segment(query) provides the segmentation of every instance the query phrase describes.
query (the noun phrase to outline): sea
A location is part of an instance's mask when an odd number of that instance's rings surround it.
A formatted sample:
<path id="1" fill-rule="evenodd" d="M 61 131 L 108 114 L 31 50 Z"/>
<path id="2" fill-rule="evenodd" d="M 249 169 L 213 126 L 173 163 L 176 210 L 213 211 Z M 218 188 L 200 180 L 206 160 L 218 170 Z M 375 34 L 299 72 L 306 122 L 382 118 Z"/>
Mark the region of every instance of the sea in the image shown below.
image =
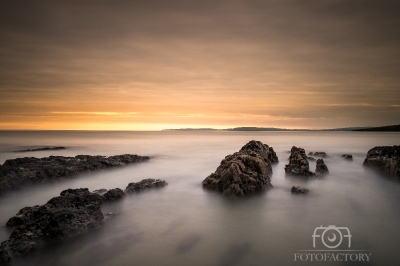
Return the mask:
<path id="1" fill-rule="evenodd" d="M 375 146 L 400 145 L 400 133 L 311 131 L 251 132 L 218 131 L 105 132 L 97 131 L 0 131 L 0 163 L 19 157 L 35 157 L 58 156 L 139 154 L 153 157 L 147 162 L 134 164 L 121 168 L 90 172 L 52 183 L 38 185 L 11 192 L 0 197 L 0 241 L 7 240 L 13 230 L 5 228 L 5 223 L 23 207 L 44 204 L 63 190 L 70 188 L 86 188 L 90 190 L 120 188 L 124 190 L 129 183 L 148 178 L 163 179 L 168 182 L 168 186 L 131 195 L 120 201 L 102 205 L 103 213 L 113 212 L 118 214 L 105 221 L 102 228 L 69 240 L 57 242 L 27 257 L 13 259 L 13 266 L 26 265 L 91 265 L 95 266 L 118 265 L 158 265 L 162 266 L 197 265 L 224 266 L 249 265 L 400 265 L 400 181 L 382 175 L 362 165 L 368 151 Z M 204 189 L 201 184 L 204 179 L 215 171 L 224 157 L 237 151 L 250 140 L 257 140 L 274 148 L 280 161 L 273 165 L 272 188 L 247 197 L 237 198 L 224 197 L 221 193 Z M 321 178 L 292 176 L 285 175 L 284 167 L 288 159 L 292 145 L 303 148 L 308 152 L 326 152 L 328 156 L 324 159 L 330 174 Z M 45 146 L 65 146 L 65 150 L 27 152 L 17 153 L 13 151 Z M 291 194 L 292 185 L 310 189 L 308 194 Z M 343 159 L 342 154 L 353 154 L 353 161 Z M 315 161 L 310 161 L 310 170 L 315 172 Z"/>

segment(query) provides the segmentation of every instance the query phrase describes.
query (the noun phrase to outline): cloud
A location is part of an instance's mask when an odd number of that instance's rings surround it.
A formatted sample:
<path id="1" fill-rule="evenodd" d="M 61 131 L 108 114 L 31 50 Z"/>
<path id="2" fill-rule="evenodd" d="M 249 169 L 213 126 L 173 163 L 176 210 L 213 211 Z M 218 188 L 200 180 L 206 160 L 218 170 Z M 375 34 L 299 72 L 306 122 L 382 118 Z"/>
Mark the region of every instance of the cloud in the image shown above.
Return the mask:
<path id="1" fill-rule="evenodd" d="M 1 121 L 10 121 L 11 117 L 4 118 L 5 114 L 46 116 L 50 112 L 76 117 L 79 111 L 83 115 L 137 113 L 144 114 L 173 113 L 180 117 L 190 114 L 206 114 L 210 123 L 230 124 L 235 121 L 234 117 L 222 119 L 220 114 L 255 113 L 269 117 L 308 118 L 303 126 L 314 127 L 321 126 L 321 118 L 327 119 L 326 123 L 341 124 L 335 119 L 345 114 L 348 120 L 341 120 L 344 126 L 362 122 L 371 124 L 398 123 L 399 110 L 392 107 L 399 102 L 400 66 L 400 20 L 396 11 L 400 4 L 396 1 L 241 1 L 126 1 L 46 1 L 36 2 L 19 0 L 5 3 L 0 11 L 0 101 Z M 364 120 L 373 106 L 379 106 L 379 114 L 386 117 L 371 116 Z M 269 126 L 280 121 L 266 119 L 253 121 Z M 163 123 L 164 117 L 160 116 L 151 123 Z M 290 126 L 290 120 L 281 119 L 282 124 Z M 208 123 L 200 118 L 199 123 Z"/>

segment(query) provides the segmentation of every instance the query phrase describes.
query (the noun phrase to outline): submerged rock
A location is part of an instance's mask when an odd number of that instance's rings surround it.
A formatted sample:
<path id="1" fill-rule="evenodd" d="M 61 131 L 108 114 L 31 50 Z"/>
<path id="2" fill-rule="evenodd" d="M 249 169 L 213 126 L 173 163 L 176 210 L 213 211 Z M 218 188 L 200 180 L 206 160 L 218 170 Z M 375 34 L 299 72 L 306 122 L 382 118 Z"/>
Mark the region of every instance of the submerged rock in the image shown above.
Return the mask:
<path id="1" fill-rule="evenodd" d="M 285 165 L 285 172 L 288 174 L 296 175 L 309 176 L 314 176 L 315 174 L 309 170 L 309 163 L 304 149 L 293 146 L 291 150 L 291 154 L 289 158 L 289 164 Z"/>
<path id="2" fill-rule="evenodd" d="M 226 156 L 221 162 L 220 166 L 209 176 L 202 182 L 203 187 L 223 192 L 224 195 L 233 196 L 243 196 L 265 188 L 272 187 L 270 175 L 272 175 L 272 168 L 271 164 L 278 162 L 278 158 L 272 147 L 269 146 L 259 141 L 252 140 L 241 148 L 239 152 Z"/>
<path id="3" fill-rule="evenodd" d="M 367 155 L 363 163 L 364 166 L 373 168 L 386 175 L 395 178 L 400 179 L 400 146 L 378 146 L 368 151 Z"/>
<path id="4" fill-rule="evenodd" d="M 308 156 L 307 155 L 307 159 L 310 161 L 315 161 L 316 159 L 314 157 Z"/>
<path id="5" fill-rule="evenodd" d="M 318 159 L 316 162 L 316 172 L 315 170 L 316 176 L 321 176 L 329 173 L 329 171 L 326 165 L 323 160 L 324 159 Z"/>
<path id="6" fill-rule="evenodd" d="M 0 194 L 10 190 L 14 190 L 29 185 L 47 182 L 67 177 L 76 176 L 78 173 L 96 170 L 123 166 L 128 164 L 145 161 L 151 158 L 147 156 L 143 156 L 124 154 L 126 155 L 108 156 L 110 157 L 101 156 L 79 155 L 75 157 L 53 156 L 42 158 L 37 158 L 29 157 L 13 159 L 5 161 L 3 165 L 0 165 Z"/>
<path id="7" fill-rule="evenodd" d="M 295 187 L 297 186 L 293 186 L 291 189 L 291 192 L 294 193 L 300 193 L 304 194 L 308 192 L 310 191 L 306 188 L 302 188 L 299 186 Z"/>
<path id="8" fill-rule="evenodd" d="M 156 188 L 163 187 L 167 185 L 167 182 L 163 180 L 159 179 L 145 179 L 143 180 L 135 183 L 133 182 L 128 184 L 128 185 L 125 190 L 126 193 L 140 192 L 143 190 L 151 188 Z"/>
<path id="9" fill-rule="evenodd" d="M 324 158 L 328 156 L 327 155 L 325 152 L 315 152 L 313 155 L 315 156 L 324 157 Z"/>
<path id="10" fill-rule="evenodd" d="M 349 160 L 353 160 L 353 156 L 350 154 L 344 154 L 342 155 L 341 155 L 344 159 Z"/>
<path id="11" fill-rule="evenodd" d="M 82 188 L 78 189 L 70 189 L 62 191 L 59 196 L 51 199 L 45 204 L 40 206 L 26 207 L 22 209 L 14 216 L 10 218 L 6 225 L 10 227 L 17 227 L 11 234 L 8 240 L 1 243 L 0 254 L 0 262 L 4 253 L 14 256 L 23 256 L 54 242 L 78 236 L 83 234 L 90 230 L 101 228 L 103 220 L 115 215 L 115 213 L 110 213 L 103 215 L 100 207 L 103 202 L 118 200 L 124 198 L 125 194 L 122 190 L 118 188 L 109 190 L 102 195 L 90 192 L 87 188 Z M 140 182 L 131 184 L 146 184 L 143 189 L 168 184 L 162 180 L 147 179 Z"/>

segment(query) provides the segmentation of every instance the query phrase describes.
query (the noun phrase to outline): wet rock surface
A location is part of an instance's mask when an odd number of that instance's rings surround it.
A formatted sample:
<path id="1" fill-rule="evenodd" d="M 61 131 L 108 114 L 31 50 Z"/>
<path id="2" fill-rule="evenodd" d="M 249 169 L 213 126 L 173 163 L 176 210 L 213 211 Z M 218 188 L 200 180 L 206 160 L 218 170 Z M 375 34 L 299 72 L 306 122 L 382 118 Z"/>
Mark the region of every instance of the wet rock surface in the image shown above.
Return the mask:
<path id="1" fill-rule="evenodd" d="M 54 242 L 78 236 L 83 234 L 90 230 L 101 228 L 103 220 L 115 215 L 115 213 L 110 213 L 103 215 L 100 207 L 102 203 L 121 199 L 125 197 L 125 192 L 118 188 L 109 190 L 103 194 L 90 192 L 87 188 L 81 188 L 77 189 L 70 189 L 62 191 L 59 196 L 51 199 L 44 205 L 23 208 L 14 216 L 10 218 L 6 225 L 9 227 L 16 227 L 7 240 L 1 243 L 0 254 L 0 259 L 2 259 L 2 249 L 7 254 L 14 256 L 23 256 L 42 248 Z M 168 184 L 163 180 L 147 179 L 137 183 L 147 184 L 146 188 L 155 187 L 148 184 Z M 104 192 L 104 189 L 98 191 Z M 130 192 L 137 192 L 136 190 Z"/>
<path id="2" fill-rule="evenodd" d="M 316 176 L 321 176 L 325 175 L 329 173 L 329 171 L 323 159 L 318 159 L 316 162 L 316 170 L 315 172 Z"/>
<path id="3" fill-rule="evenodd" d="M 221 162 L 216 171 L 206 178 L 202 183 L 203 187 L 219 191 L 228 196 L 242 196 L 256 192 L 256 191 L 271 187 L 272 164 L 278 162 L 278 158 L 272 147 L 269 146 L 259 141 L 252 140 L 241 148 L 239 152 L 226 156 Z"/>
<path id="4" fill-rule="evenodd" d="M 308 155 L 311 155 L 319 157 L 327 157 L 327 154 L 324 152 L 309 152 Z"/>
<path id="5" fill-rule="evenodd" d="M 310 191 L 306 188 L 302 188 L 299 186 L 295 187 L 297 186 L 293 186 L 291 189 L 292 194 L 293 193 L 302 194 L 308 193 Z"/>
<path id="6" fill-rule="evenodd" d="M 60 196 L 52 198 L 45 205 L 24 208 L 8 221 L 7 226 L 14 225 L 20 225 L 11 234 L 8 240 L 1 243 L 1 247 L 8 251 L 12 256 L 21 256 L 27 254 L 43 247 L 53 241 L 70 238 L 84 233 L 90 229 L 99 228 L 104 217 L 100 207 L 102 200 L 100 195 L 91 192 L 87 189 L 69 189 L 61 192 Z M 19 218 L 17 223 L 11 221 L 16 221 L 15 217 Z"/>
<path id="7" fill-rule="evenodd" d="M 101 156 L 79 155 L 74 157 L 54 156 L 39 158 L 28 157 L 13 159 L 5 161 L 3 165 L 0 165 L 0 194 L 10 190 L 20 189 L 22 187 L 35 184 L 43 183 L 59 179 L 78 175 L 80 173 L 84 172 L 123 166 L 128 164 L 146 161 L 151 158 L 147 156 L 142 156 L 126 154 L 124 155 L 108 156 L 110 157 Z"/>
<path id="8" fill-rule="evenodd" d="M 285 165 L 285 172 L 288 174 L 304 176 L 314 176 L 315 174 L 309 170 L 309 164 L 307 156 L 304 149 L 297 147 L 293 146 L 291 150 L 291 154 L 289 158 L 289 164 Z"/>
<path id="9" fill-rule="evenodd" d="M 353 160 L 353 156 L 350 154 L 344 154 L 342 155 L 341 155 L 344 159 L 349 160 Z"/>
<path id="10" fill-rule="evenodd" d="M 167 182 L 163 180 L 159 179 L 145 179 L 141 181 L 134 183 L 129 183 L 125 190 L 126 193 L 140 192 L 147 189 L 152 188 L 158 188 L 163 187 L 167 185 Z"/>
<path id="11" fill-rule="evenodd" d="M 388 176 L 400 179 L 400 146 L 394 145 L 396 146 L 378 146 L 373 148 L 369 150 L 363 163 L 364 166 L 372 168 Z"/>
<path id="12" fill-rule="evenodd" d="M 11 260 L 11 258 L 8 253 L 7 251 L 2 248 L 0 248 L 0 265 L 8 265 Z"/>

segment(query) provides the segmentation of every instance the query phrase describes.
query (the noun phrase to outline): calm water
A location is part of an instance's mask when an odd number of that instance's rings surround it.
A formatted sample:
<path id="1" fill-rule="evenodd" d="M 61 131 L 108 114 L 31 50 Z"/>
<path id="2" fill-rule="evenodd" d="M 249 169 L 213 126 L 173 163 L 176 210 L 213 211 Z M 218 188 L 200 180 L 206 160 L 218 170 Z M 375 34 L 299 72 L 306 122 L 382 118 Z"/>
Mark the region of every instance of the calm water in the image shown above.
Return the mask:
<path id="1" fill-rule="evenodd" d="M 120 202 L 102 206 L 103 212 L 119 212 L 118 216 L 106 221 L 104 227 L 87 235 L 55 245 L 27 259 L 15 259 L 13 265 L 222 265 L 304 265 L 308 263 L 294 262 L 294 254 L 300 250 L 314 250 L 312 234 L 317 226 L 335 225 L 348 228 L 351 232 L 351 250 L 366 250 L 371 254 L 371 262 L 362 265 L 397 265 L 400 260 L 400 207 L 400 182 L 379 175 L 361 166 L 367 151 L 377 145 L 400 145 L 400 133 L 310 132 L 212 132 L 0 132 L 0 164 L 7 159 L 27 156 L 42 157 L 52 155 L 74 156 L 79 154 L 110 155 L 129 153 L 154 156 L 151 161 L 122 168 L 85 174 L 77 178 L 46 185 L 37 186 L 8 194 L 0 198 L 0 224 L 2 225 L 22 207 L 45 203 L 64 189 L 86 187 L 92 190 L 103 188 L 125 188 L 129 182 L 139 181 L 145 178 L 159 178 L 167 180 L 169 184 L 166 188 L 133 195 Z M 203 190 L 201 186 L 202 180 L 214 171 L 225 156 L 239 150 L 242 146 L 252 139 L 261 141 L 273 147 L 281 161 L 273 166 L 272 189 L 248 198 L 228 199 L 217 193 Z M 292 145 L 300 146 L 308 151 L 326 151 L 329 156 L 325 161 L 331 174 L 321 179 L 285 176 L 284 169 Z M 22 153 L 14 153 L 10 151 L 37 146 L 66 146 L 68 150 Z M 291 195 L 290 188 L 294 185 L 306 187 L 311 191 L 306 195 Z M 0 241 L 6 240 L 11 232 L 7 228 L 0 227 Z M 345 152 L 353 155 L 354 161 L 346 161 L 339 156 Z M 346 265 L 351 263 L 312 262 L 317 265 Z M 348 238 L 344 238 L 341 249 L 347 249 Z M 317 249 L 325 248 L 317 238 Z M 315 163 L 311 162 L 311 170 L 315 171 Z"/>

